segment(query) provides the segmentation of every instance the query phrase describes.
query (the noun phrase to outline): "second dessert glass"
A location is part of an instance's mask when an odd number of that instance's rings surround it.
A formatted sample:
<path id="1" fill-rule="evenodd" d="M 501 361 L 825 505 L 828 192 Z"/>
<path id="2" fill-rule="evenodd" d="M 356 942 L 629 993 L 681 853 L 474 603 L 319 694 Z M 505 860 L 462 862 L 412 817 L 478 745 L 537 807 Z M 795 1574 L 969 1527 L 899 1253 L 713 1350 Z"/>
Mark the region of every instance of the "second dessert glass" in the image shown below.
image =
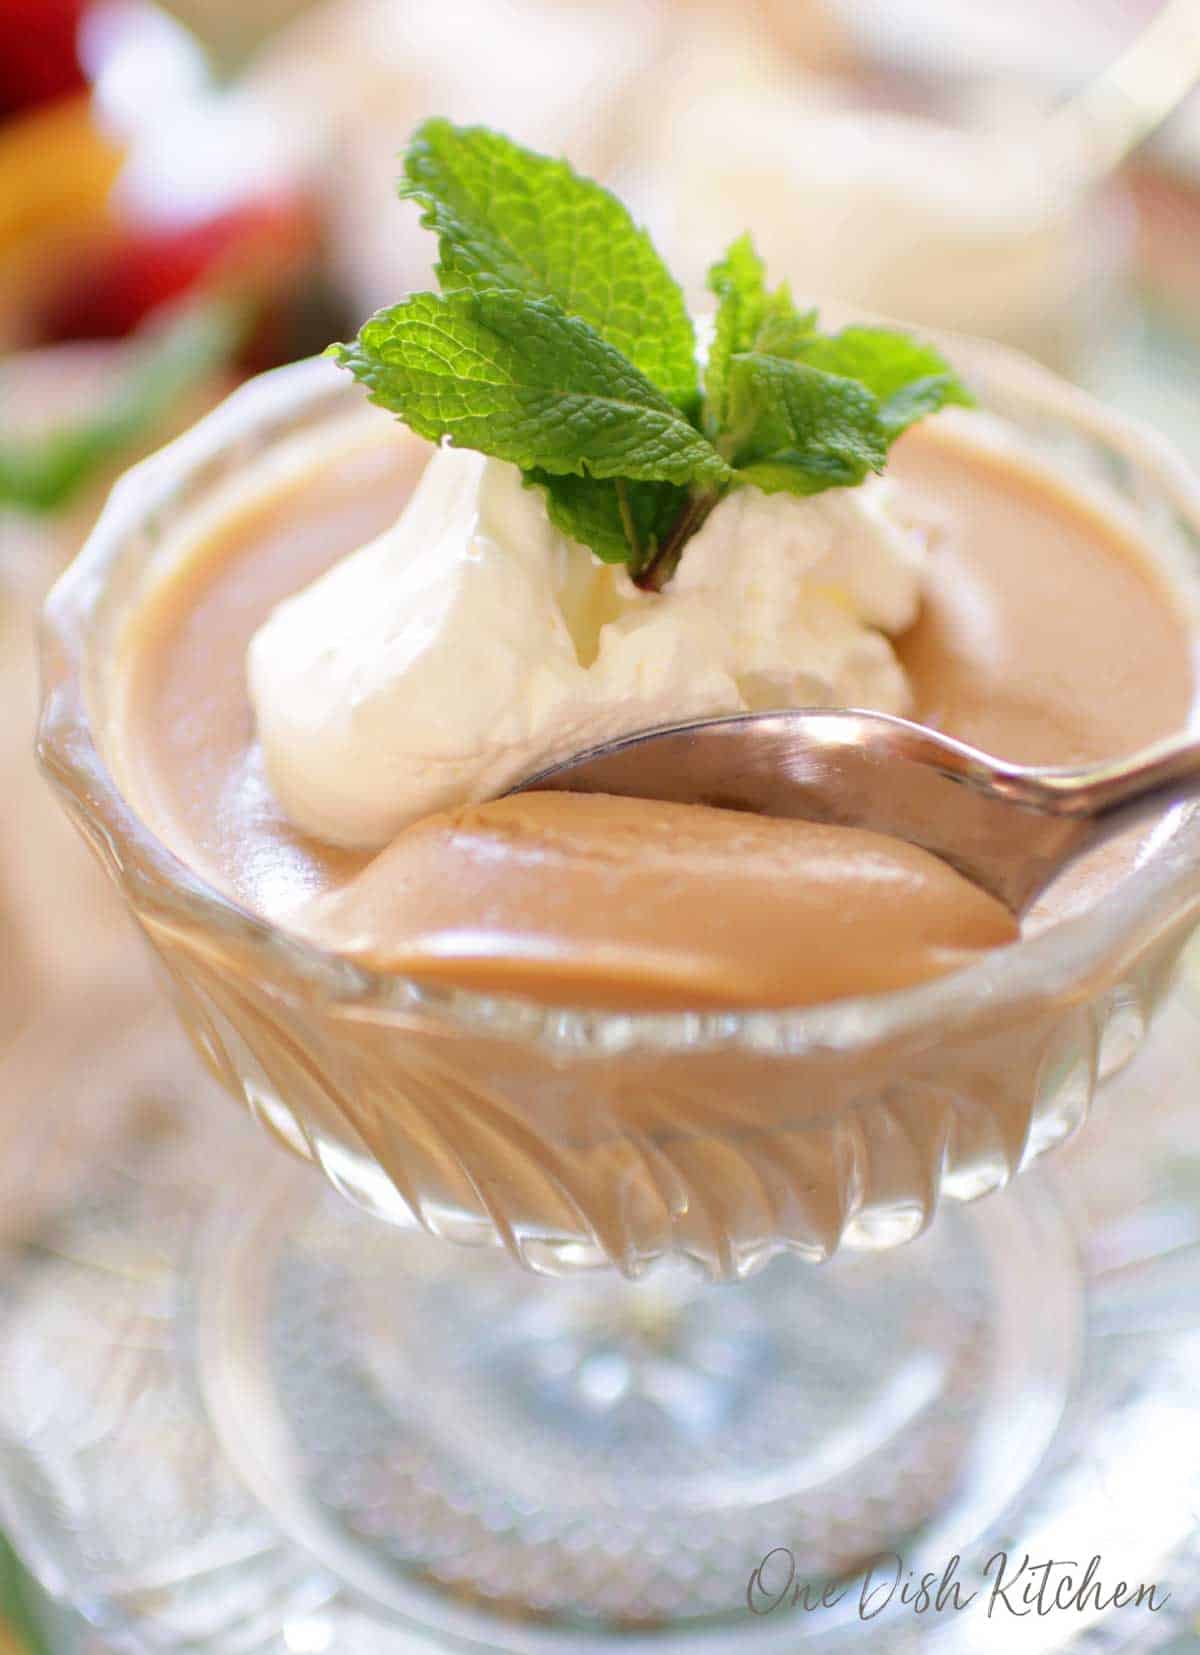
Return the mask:
<path id="1" fill-rule="evenodd" d="M 1053 1209 L 1024 1194 L 935 1214 L 996 1190 L 1085 1120 L 1097 1086 L 1140 1045 L 1200 910 L 1200 814 L 1182 807 L 1147 831 L 1134 863 L 1099 905 L 948 978 L 897 993 L 786 1012 L 628 1014 L 554 1008 L 382 976 L 303 944 L 224 897 L 155 837 L 120 790 L 106 759 L 122 628 L 147 585 L 178 556 L 249 466 L 345 426 L 359 394 L 320 361 L 265 376 L 125 479 L 47 608 L 42 758 L 165 967 L 184 1022 L 211 1070 L 288 1148 L 317 1165 L 358 1210 L 331 1207 L 283 1160 L 274 1185 L 213 1165 L 223 1204 L 196 1269 L 196 1328 L 205 1403 L 222 1446 L 281 1526 L 341 1581 L 398 1619 L 478 1649 L 577 1651 L 645 1638 L 659 1649 L 781 1647 L 855 1630 L 852 1598 L 818 1616 L 768 1615 L 792 1582 L 851 1577 L 884 1549 L 943 1563 L 1003 1512 L 1044 1455 L 1073 1379 L 1079 1332 L 1073 1262 Z M 1036 368 L 990 346 L 952 344 L 979 398 L 1049 462 L 1137 526 L 1186 588 L 1200 578 L 1200 487 L 1176 456 Z"/>

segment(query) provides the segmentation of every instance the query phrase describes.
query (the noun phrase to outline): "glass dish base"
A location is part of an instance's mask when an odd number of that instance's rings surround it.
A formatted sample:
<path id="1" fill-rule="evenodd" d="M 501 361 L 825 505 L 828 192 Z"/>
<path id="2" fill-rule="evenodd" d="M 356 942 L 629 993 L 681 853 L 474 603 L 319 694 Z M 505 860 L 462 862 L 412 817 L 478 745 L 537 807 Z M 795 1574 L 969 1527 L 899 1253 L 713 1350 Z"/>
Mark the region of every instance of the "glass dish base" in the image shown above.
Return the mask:
<path id="1" fill-rule="evenodd" d="M 186 1119 L 166 1116 L 92 1174 L 89 1197 L 6 1260 L 0 1346 L 0 1473 L 5 1521 L 43 1586 L 118 1649 L 276 1655 L 421 1655 L 457 1651 L 585 1655 L 618 1647 L 681 1655 L 763 1650 L 1155 1650 L 1178 1638 L 1200 1605 L 1200 1453 L 1193 1446 L 1200 1405 L 1200 1131 L 1187 1097 L 1200 1031 L 1185 985 L 1142 1055 L 1108 1087 L 1085 1138 L 999 1196 L 944 1210 L 925 1237 L 885 1255 L 842 1255 L 823 1267 L 780 1257 L 746 1283 L 713 1287 L 683 1266 L 663 1265 L 635 1284 L 607 1272 L 548 1282 L 520 1271 L 500 1252 L 461 1249 L 372 1222 L 284 1157 L 221 1099 L 202 1096 Z M 1157 1587 L 1155 1600 L 1100 1612 L 1118 1583 Z M 1079 1586 L 1094 1555 L 1093 1590 L 1074 1602 L 1066 1576 Z M 94 1648 L 60 1630 L 57 1648 Z"/>
<path id="2" fill-rule="evenodd" d="M 198 1364 L 210 1421 L 232 1465 L 284 1528 L 362 1595 L 438 1630 L 488 1637 L 487 1648 L 584 1650 L 641 1629 L 694 1630 L 735 1617 L 744 1640 L 748 1582 L 768 1553 L 818 1585 L 858 1573 L 892 1545 L 948 1558 L 959 1535 L 979 1533 L 1031 1477 L 1063 1412 L 1079 1353 L 1080 1294 L 1070 1248 L 1047 1205 L 1017 1199 L 952 1213 L 916 1245 L 885 1257 L 846 1257 L 823 1269 L 781 1258 L 739 1287 L 713 1287 L 686 1266 L 661 1265 L 636 1284 L 608 1272 L 549 1282 L 520 1271 L 503 1253 L 458 1250 L 361 1219 L 293 1175 L 257 1204 L 217 1215 L 200 1259 Z M 1036 1274 L 1041 1302 L 1032 1317 L 1025 1298 Z"/>

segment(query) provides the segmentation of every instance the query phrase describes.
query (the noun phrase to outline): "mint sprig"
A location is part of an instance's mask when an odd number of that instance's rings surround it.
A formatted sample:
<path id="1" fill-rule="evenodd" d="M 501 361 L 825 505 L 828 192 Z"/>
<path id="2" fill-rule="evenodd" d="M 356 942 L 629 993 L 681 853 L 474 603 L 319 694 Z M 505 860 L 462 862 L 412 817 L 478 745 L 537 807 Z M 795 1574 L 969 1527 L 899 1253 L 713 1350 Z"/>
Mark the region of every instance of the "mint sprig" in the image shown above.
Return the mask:
<path id="1" fill-rule="evenodd" d="M 333 345 L 329 352 L 367 387 L 372 398 L 432 441 L 446 440 L 517 464 L 529 485 L 542 489 L 554 525 L 606 561 L 626 563 L 638 584 L 658 590 L 673 573 L 687 541 L 725 494 L 739 485 L 803 495 L 857 483 L 885 466 L 889 446 L 910 424 L 948 403 L 971 400 L 952 370 L 933 347 L 891 329 L 859 327 L 825 335 L 815 312 L 797 309 L 786 285 L 770 290 L 749 237 L 741 237 L 709 274 L 718 304 L 701 397 L 693 329 L 681 292 L 649 240 L 617 199 L 561 162 L 536 154 L 485 128 L 460 128 L 438 118 L 420 126 L 406 155 L 400 194 L 422 204 L 424 224 L 439 236 L 438 293 L 418 293 L 371 318 L 351 345 Z"/>
<path id="2" fill-rule="evenodd" d="M 548 514 L 555 526 L 566 536 L 586 546 L 604 562 L 630 565 L 636 574 L 656 554 L 682 516 L 690 500 L 689 489 L 671 483 L 619 480 L 603 481 L 587 475 L 554 475 L 537 467 L 525 471 L 526 485 L 539 487 L 545 495 Z"/>
<path id="3" fill-rule="evenodd" d="M 733 243 L 724 257 L 709 269 L 708 287 L 718 300 L 712 341 L 708 353 L 705 379 L 706 429 L 719 442 L 729 425 L 729 381 L 732 358 L 739 353 L 758 351 L 788 357 L 817 331 L 817 311 L 798 311 L 785 284 L 768 293 L 765 278 L 765 268 L 747 233 Z"/>
<path id="4" fill-rule="evenodd" d="M 373 400 L 396 410 L 419 435 L 479 450 L 528 470 L 595 478 L 720 485 L 730 480 L 730 467 L 678 407 L 582 319 L 570 316 L 550 297 L 531 298 L 512 288 L 494 288 L 418 294 L 367 322 L 354 345 L 335 347 L 335 357 L 369 388 Z"/>
<path id="5" fill-rule="evenodd" d="M 438 281 L 441 289 L 510 287 L 534 299 L 550 297 L 569 315 L 587 323 L 684 412 L 693 416 L 699 403 L 695 334 L 682 292 L 650 241 L 615 195 L 577 174 L 565 161 L 537 155 L 486 128 L 459 128 L 437 117 L 420 125 L 407 151 L 399 194 L 424 206 L 422 221 L 439 239 Z"/>
<path id="6" fill-rule="evenodd" d="M 800 355 L 806 363 L 825 372 L 858 380 L 878 399 L 880 421 L 890 441 L 920 419 L 949 404 L 969 406 L 972 400 L 938 351 L 923 342 L 899 332 L 876 327 L 851 326 L 834 335 L 817 335 L 803 345 Z"/>
<path id="7" fill-rule="evenodd" d="M 863 383 L 768 353 L 744 352 L 730 358 L 727 442 L 739 478 L 767 492 L 816 493 L 830 487 L 852 487 L 886 466 L 888 438 L 875 397 Z"/>

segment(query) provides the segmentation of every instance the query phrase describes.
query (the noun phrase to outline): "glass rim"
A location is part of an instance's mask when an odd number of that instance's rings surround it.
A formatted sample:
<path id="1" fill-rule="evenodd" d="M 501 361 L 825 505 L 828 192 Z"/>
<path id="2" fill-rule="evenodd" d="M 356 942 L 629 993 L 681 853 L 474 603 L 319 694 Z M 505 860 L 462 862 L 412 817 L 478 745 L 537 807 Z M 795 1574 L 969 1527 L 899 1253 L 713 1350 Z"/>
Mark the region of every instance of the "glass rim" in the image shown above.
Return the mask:
<path id="1" fill-rule="evenodd" d="M 39 760 L 120 885 L 137 896 L 137 911 L 176 929 L 200 930 L 268 963 L 276 992 L 281 973 L 307 995 L 318 992 L 347 1012 L 430 1019 L 466 1033 L 533 1042 L 552 1055 L 606 1055 L 633 1050 L 743 1050 L 766 1055 L 848 1055 L 878 1047 L 925 1047 L 969 1026 L 1000 1026 L 1023 1009 L 1079 999 L 1085 990 L 1114 983 L 1155 939 L 1200 909 L 1200 811 L 1189 812 L 1164 843 L 1088 909 L 947 974 L 912 987 L 803 1006 L 714 1010 L 626 1010 L 547 1004 L 527 995 L 482 992 L 370 968 L 290 933 L 211 884 L 157 836 L 122 792 L 100 751 L 86 697 L 88 650 L 109 574 L 135 535 L 151 532 L 155 518 L 190 490 L 214 484 L 254 439 L 268 444 L 361 407 L 361 392 L 320 357 L 261 374 L 236 390 L 183 435 L 120 477 L 82 549 L 56 582 L 45 604 L 42 626 L 42 702 L 38 736 Z M 1163 487 L 1200 538 L 1200 479 L 1170 442 L 1006 347 L 960 336 L 947 339 L 948 349 L 979 386 L 984 409 L 995 396 L 1118 447 Z"/>

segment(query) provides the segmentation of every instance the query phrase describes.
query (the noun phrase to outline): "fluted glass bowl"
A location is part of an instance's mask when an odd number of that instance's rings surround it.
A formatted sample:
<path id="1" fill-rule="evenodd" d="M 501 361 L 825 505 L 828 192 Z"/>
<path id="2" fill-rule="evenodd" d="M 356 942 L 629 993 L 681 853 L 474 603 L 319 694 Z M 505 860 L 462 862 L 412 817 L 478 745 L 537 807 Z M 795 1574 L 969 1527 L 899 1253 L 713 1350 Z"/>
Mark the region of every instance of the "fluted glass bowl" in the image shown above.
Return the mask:
<path id="1" fill-rule="evenodd" d="M 119 788 L 106 761 L 118 637 L 132 607 L 232 479 L 294 438 L 342 425 L 361 395 L 328 364 L 317 360 L 279 371 L 245 386 L 192 431 L 122 479 L 83 551 L 55 588 L 46 611 L 41 758 L 168 971 L 185 1024 L 211 1069 L 287 1146 L 316 1162 L 339 1189 L 375 1215 L 459 1242 L 501 1242 L 523 1265 L 552 1274 L 609 1262 L 631 1276 L 662 1255 L 687 1255 L 715 1278 L 741 1278 L 781 1249 L 819 1260 L 842 1248 L 880 1249 L 915 1237 L 945 1197 L 968 1200 L 993 1190 L 1084 1121 L 1099 1079 L 1136 1049 L 1200 905 L 1200 815 L 1181 808 L 1146 834 L 1135 864 L 1097 906 L 949 977 L 908 990 L 791 1011 L 622 1014 L 442 988 L 367 970 L 288 935 L 217 891 L 152 833 Z M 961 340 L 951 347 L 985 409 L 1003 417 L 1036 452 L 1135 522 L 1185 588 L 1200 569 L 1200 489 L 1169 448 L 1016 356 Z"/>
<path id="2" fill-rule="evenodd" d="M 711 1654 L 886 1646 L 848 1588 L 822 1614 L 774 1614 L 790 1582 L 854 1581 L 883 1552 L 940 1572 L 948 1558 L 1035 1547 L 1040 1504 L 1066 1498 L 1047 1477 L 1086 1355 L 1086 1289 L 1073 1236 L 1035 1175 L 1003 1199 L 968 1206 L 1080 1125 L 1101 1080 L 1135 1053 L 1200 911 L 1200 814 L 1179 807 L 1143 833 L 1102 902 L 950 977 L 903 992 L 790 1011 L 618 1014 L 422 985 L 321 952 L 236 905 L 157 839 L 122 793 L 109 765 L 122 629 L 147 588 L 221 512 L 232 488 L 381 420 L 326 362 L 260 378 L 123 481 L 46 610 L 43 761 L 167 970 L 185 1023 L 210 1069 L 282 1143 L 320 1167 L 353 1208 L 297 1163 L 245 1141 L 197 1089 L 189 1199 L 202 1227 L 172 1276 L 166 1425 L 144 1396 L 121 1416 L 129 1434 L 106 1460 L 109 1401 L 78 1405 L 86 1456 L 36 1458 L 37 1432 L 0 1423 L 21 1445 L 0 1493 L 15 1533 L 52 1538 L 55 1564 L 83 1534 L 89 1557 L 115 1555 L 96 1611 L 126 1626 L 131 1575 L 108 1489 L 126 1492 L 129 1463 L 159 1463 L 187 1415 L 189 1461 L 231 1491 L 214 1504 L 189 1475 L 160 1488 L 146 1554 L 153 1596 L 187 1627 L 188 1647 L 224 1653 L 249 1635 L 318 1648 L 317 1604 L 346 1603 L 390 1651 L 418 1627 L 447 1648 L 555 1655 L 637 1648 Z M 962 340 L 949 347 L 987 407 L 1039 458 L 1138 526 L 1186 595 L 1200 582 L 1200 493 L 1176 456 L 1023 360 Z M 70 1311 L 72 1352 L 100 1400 L 120 1351 L 121 1316 Z M 159 1255 L 155 1229 L 122 1182 L 117 1219 L 134 1256 Z M 179 1556 L 234 1559 L 205 1597 Z M 246 1556 L 247 1526 L 278 1539 Z M 1137 1088 L 1120 1081 L 1112 1099 L 1123 1111 Z M 494 1245 L 454 1250 L 429 1238 Z"/>

